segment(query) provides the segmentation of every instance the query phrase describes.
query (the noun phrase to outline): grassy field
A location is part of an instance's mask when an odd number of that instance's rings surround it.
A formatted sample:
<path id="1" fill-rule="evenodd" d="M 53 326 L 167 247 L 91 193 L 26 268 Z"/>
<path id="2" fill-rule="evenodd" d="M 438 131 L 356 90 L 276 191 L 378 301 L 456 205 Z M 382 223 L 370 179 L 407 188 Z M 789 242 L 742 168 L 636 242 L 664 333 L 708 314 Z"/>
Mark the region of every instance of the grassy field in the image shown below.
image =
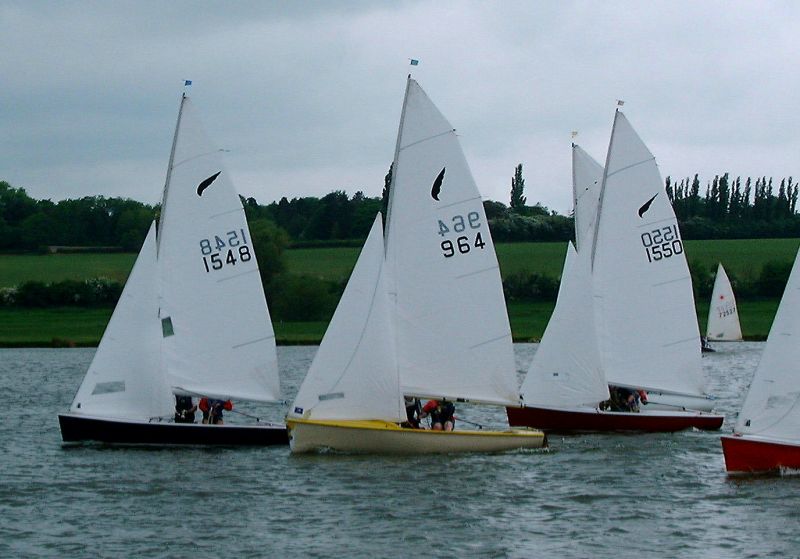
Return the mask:
<path id="1" fill-rule="evenodd" d="M 7 287 L 31 280 L 49 282 L 67 279 L 82 279 L 105 277 L 124 282 L 136 257 L 132 254 L 115 253 L 111 254 L 57 254 L 36 256 L 24 255 L 0 255 L 0 287 Z M 700 262 L 712 272 L 720 260 L 728 272 L 738 277 L 751 279 L 759 274 L 764 263 L 771 261 L 792 262 L 800 244 L 800 239 L 757 239 L 751 240 L 725 240 L 689 241 L 685 242 L 687 258 L 691 262 Z M 507 243 L 496 245 L 501 271 L 504 277 L 519 271 L 536 272 L 555 277 L 560 277 L 567 243 Z M 345 247 L 341 248 L 310 248 L 289 250 L 285 253 L 287 268 L 290 273 L 312 275 L 326 280 L 341 281 L 348 278 L 361 249 Z"/>
<path id="2" fill-rule="evenodd" d="M 65 340 L 81 345 L 96 345 L 111 313 L 111 309 L 54 309 L 40 310 L 0 309 L 0 346 L 31 345 L 56 345 Z M 0 287 L 6 287 L 32 280 L 49 282 L 67 279 L 84 279 L 102 276 L 124 282 L 136 257 L 132 254 L 56 254 L 39 256 L 17 255 L 0 255 Z M 764 263 L 771 261 L 791 262 L 800 244 L 799 239 L 686 241 L 686 253 L 691 262 L 699 261 L 711 271 L 721 260 L 730 273 L 741 278 L 752 278 L 758 275 Z M 503 276 L 521 271 L 537 272 L 556 277 L 560 276 L 566 243 L 517 243 L 498 245 L 497 250 Z M 290 249 L 286 254 L 287 269 L 290 273 L 311 275 L 334 281 L 346 280 L 360 252 L 357 248 Z M 515 340 L 540 339 L 552 311 L 553 303 L 525 303 L 511 302 L 508 308 Z M 779 301 L 740 301 L 740 314 L 744 335 L 751 339 L 765 339 Z M 287 322 L 275 324 L 276 335 L 281 343 L 312 343 L 320 341 L 326 326 L 324 322 Z M 705 330 L 708 302 L 699 300 L 697 308 L 701 331 Z"/>

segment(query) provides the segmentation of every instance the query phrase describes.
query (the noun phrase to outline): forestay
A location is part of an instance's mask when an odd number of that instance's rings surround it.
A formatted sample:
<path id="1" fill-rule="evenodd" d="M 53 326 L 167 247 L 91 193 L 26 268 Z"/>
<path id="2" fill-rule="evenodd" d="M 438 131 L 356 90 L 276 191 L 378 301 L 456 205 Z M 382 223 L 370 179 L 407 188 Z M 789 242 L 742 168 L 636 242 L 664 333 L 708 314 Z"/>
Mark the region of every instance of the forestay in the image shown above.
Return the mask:
<path id="1" fill-rule="evenodd" d="M 708 340 L 725 341 L 742 341 L 742 335 L 736 302 L 730 281 L 721 263 L 719 263 L 712 294 L 707 324 L 707 336 Z"/>
<path id="2" fill-rule="evenodd" d="M 576 250 L 580 253 L 586 244 L 587 248 L 586 253 L 590 252 L 593 244 L 594 233 L 603 173 L 603 167 L 578 145 L 573 144 L 572 149 L 574 215 L 575 224 Z"/>
<path id="3" fill-rule="evenodd" d="M 394 339 L 384 276 L 384 249 L 382 219 L 378 214 L 314 360 L 297 394 L 290 416 L 314 419 L 381 419 L 392 422 L 404 421 L 406 417 L 399 386 L 394 347 Z"/>
<path id="4" fill-rule="evenodd" d="M 98 347 L 88 371 L 72 403 L 71 411 L 104 417 L 126 418 L 146 420 L 171 413 L 173 402 L 169 390 L 164 384 L 159 367 L 159 350 L 161 334 L 157 316 L 157 275 L 155 222 L 149 231 Z"/>
<path id="5" fill-rule="evenodd" d="M 500 404 L 516 404 L 518 400 L 511 336 L 497 261 L 480 195 L 472 177 L 453 128 L 414 80 L 409 77 L 395 156 L 387 222 L 387 262 L 391 278 L 390 299 L 393 303 L 399 372 L 402 393 L 435 397 L 460 398 Z"/>
<path id="6" fill-rule="evenodd" d="M 654 158 L 619 110 L 615 118 L 601 192 L 593 254 L 594 294 L 599 345 L 604 369 L 609 383 L 693 395 L 703 394 L 700 343 L 690 276 L 676 219 L 667 196 Z"/>
<path id="7" fill-rule="evenodd" d="M 592 294 L 589 251 L 579 254 L 569 243 L 556 305 L 522 386 L 521 393 L 524 403 L 556 407 L 594 406 L 609 397 L 608 387 L 601 365 L 592 311 Z"/>
<path id="8" fill-rule="evenodd" d="M 158 256 L 161 285 L 160 318 L 162 330 L 163 370 L 173 391 L 212 397 L 265 401 L 274 401 L 280 396 L 274 337 L 250 234 L 239 197 L 221 161 L 220 153 L 208 140 L 188 98 L 183 97 L 164 194 L 158 240 Z"/>
<path id="9" fill-rule="evenodd" d="M 796 441 L 800 439 L 800 384 L 798 377 L 798 364 L 800 360 L 800 277 L 800 266 L 796 258 L 758 366 L 735 427 L 735 432 L 750 435 L 759 435 L 772 438 Z"/>

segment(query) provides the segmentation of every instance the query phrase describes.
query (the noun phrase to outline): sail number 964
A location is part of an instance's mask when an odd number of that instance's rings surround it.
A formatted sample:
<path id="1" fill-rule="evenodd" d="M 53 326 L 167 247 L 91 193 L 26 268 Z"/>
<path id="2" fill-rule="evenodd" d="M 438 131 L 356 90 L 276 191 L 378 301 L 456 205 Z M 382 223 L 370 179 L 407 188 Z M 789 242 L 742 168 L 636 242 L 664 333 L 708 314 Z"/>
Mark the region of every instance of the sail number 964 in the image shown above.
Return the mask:
<path id="1" fill-rule="evenodd" d="M 473 249 L 484 249 L 485 245 L 480 229 L 481 227 L 481 215 L 477 212 L 469 212 L 466 216 L 460 215 L 456 215 L 451 218 L 448 223 L 442 220 L 438 220 L 438 235 L 445 237 L 452 232 L 456 234 L 463 233 L 454 239 L 445 239 L 440 243 L 440 247 L 445 258 L 449 258 L 453 256 L 457 253 L 462 254 L 467 254 Z"/>
<path id="2" fill-rule="evenodd" d="M 684 250 L 676 225 L 670 225 L 641 234 L 641 242 L 646 251 L 648 262 L 653 262 L 668 258 L 674 255 L 682 254 Z"/>
<path id="3" fill-rule="evenodd" d="M 215 270 L 219 270 L 228 265 L 234 266 L 239 262 L 249 262 L 252 258 L 252 254 L 245 231 L 242 227 L 241 229 L 228 232 L 222 236 L 214 235 L 212 239 L 203 239 L 199 242 L 204 266 L 207 273 Z"/>

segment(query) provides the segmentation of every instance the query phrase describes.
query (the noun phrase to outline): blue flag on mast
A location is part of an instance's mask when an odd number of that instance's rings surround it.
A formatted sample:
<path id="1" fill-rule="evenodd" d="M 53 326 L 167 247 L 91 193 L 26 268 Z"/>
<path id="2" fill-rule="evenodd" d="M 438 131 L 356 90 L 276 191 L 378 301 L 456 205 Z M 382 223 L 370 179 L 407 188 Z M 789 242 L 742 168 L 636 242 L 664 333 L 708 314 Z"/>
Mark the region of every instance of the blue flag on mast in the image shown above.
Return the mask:
<path id="1" fill-rule="evenodd" d="M 419 64 L 419 60 L 415 59 L 409 59 L 410 61 L 410 65 L 415 66 L 416 66 Z"/>
<path id="2" fill-rule="evenodd" d="M 191 86 L 192 84 L 192 80 L 185 80 L 184 86 Z"/>

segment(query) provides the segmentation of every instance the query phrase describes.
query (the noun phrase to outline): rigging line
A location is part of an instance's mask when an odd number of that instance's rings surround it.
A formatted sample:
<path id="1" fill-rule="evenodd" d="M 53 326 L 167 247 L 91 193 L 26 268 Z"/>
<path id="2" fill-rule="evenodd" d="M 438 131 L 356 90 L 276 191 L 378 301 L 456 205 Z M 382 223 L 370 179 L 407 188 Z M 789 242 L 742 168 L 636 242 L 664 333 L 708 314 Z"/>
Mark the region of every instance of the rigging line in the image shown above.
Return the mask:
<path id="1" fill-rule="evenodd" d="M 450 134 L 455 132 L 455 129 L 450 129 L 450 130 L 431 136 L 422 139 L 411 143 L 405 146 L 401 146 L 398 151 L 402 151 L 408 148 L 427 141 L 443 136 Z"/>
<path id="2" fill-rule="evenodd" d="M 636 163 L 626 166 L 607 174 L 606 179 L 616 174 L 632 168 L 643 164 L 655 160 L 655 156 L 651 156 L 651 157 L 645 160 L 640 161 Z"/>

